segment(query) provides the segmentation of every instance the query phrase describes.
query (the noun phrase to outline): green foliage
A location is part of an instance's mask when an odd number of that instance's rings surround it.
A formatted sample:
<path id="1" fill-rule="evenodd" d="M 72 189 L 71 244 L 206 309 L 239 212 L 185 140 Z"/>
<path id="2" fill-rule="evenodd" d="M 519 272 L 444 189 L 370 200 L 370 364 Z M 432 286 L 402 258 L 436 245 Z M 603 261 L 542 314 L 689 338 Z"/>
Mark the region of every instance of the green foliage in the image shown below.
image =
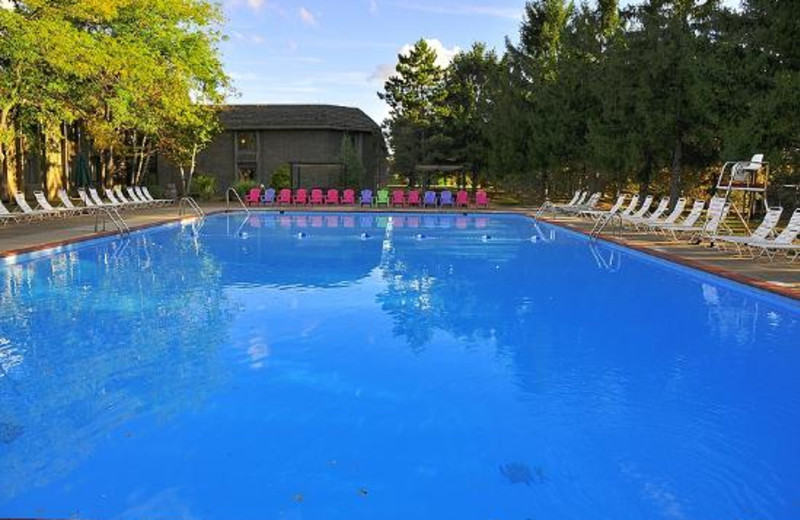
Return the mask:
<path id="1" fill-rule="evenodd" d="M 504 55 L 498 58 L 480 43 L 457 55 L 441 77 L 435 69 L 429 47 L 420 41 L 410 55 L 399 57 L 398 76 L 390 80 L 381 96 L 392 109 L 385 126 L 393 152 L 393 171 L 412 177 L 419 164 L 443 161 L 462 165 L 481 182 L 521 191 L 570 193 L 576 188 L 623 190 L 636 183 L 643 192 L 651 187 L 674 196 L 710 179 L 708 174 L 727 160 L 745 159 L 758 152 L 765 153 L 775 178 L 800 180 L 800 46 L 796 45 L 800 24 L 793 1 L 747 0 L 739 10 L 728 10 L 714 0 L 649 0 L 631 4 L 620 12 L 618 0 L 576 4 L 567 0 L 534 0 L 526 3 L 517 43 L 508 39 Z"/>
<path id="2" fill-rule="evenodd" d="M 291 168 L 288 163 L 284 163 L 275 168 L 275 169 L 272 173 L 270 182 L 270 186 L 276 189 L 291 188 Z"/>
<path id="3" fill-rule="evenodd" d="M 184 174 L 184 188 L 189 186 L 197 152 L 208 143 L 217 129 L 215 106 L 222 102 L 229 87 L 217 49 L 222 37 L 216 26 L 222 21 L 221 6 L 208 0 L 88 0 L 61 2 L 38 0 L 17 0 L 0 12 L 0 144 L 12 144 L 15 137 L 37 134 L 42 127 L 57 127 L 63 122 L 80 122 L 101 156 L 103 177 L 110 179 L 123 159 L 134 157 L 136 183 L 141 181 L 147 159 L 157 151 L 175 162 Z"/>
<path id="4" fill-rule="evenodd" d="M 339 155 L 337 160 L 342 164 L 342 171 L 339 188 L 361 187 L 364 183 L 365 171 L 363 164 L 349 135 L 343 135 L 340 147 Z"/>
<path id="5" fill-rule="evenodd" d="M 395 74 L 385 83 L 384 91 L 377 95 L 390 106 L 390 115 L 384 125 L 388 135 L 390 147 L 394 150 L 395 157 L 394 166 L 398 172 L 406 175 L 414 183 L 417 165 L 435 160 L 441 149 L 435 141 L 444 135 L 438 130 L 447 111 L 444 101 L 447 94 L 444 82 L 444 71 L 436 64 L 437 52 L 422 38 L 414 46 L 407 55 L 399 55 Z"/>
<path id="6" fill-rule="evenodd" d="M 243 198 L 252 189 L 260 186 L 260 183 L 254 180 L 245 179 L 241 179 L 236 182 L 232 186 L 237 193 Z"/>
<path id="7" fill-rule="evenodd" d="M 195 175 L 191 184 L 190 195 L 204 201 L 209 201 L 216 195 L 217 181 L 217 177 L 210 175 Z"/>

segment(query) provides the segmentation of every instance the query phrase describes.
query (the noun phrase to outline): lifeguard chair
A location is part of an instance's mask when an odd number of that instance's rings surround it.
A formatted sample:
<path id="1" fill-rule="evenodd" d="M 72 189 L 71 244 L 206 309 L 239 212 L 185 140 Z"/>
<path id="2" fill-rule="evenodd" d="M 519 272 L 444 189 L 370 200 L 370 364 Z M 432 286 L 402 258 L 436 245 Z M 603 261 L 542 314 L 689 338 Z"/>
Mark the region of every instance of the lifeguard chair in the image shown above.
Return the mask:
<path id="1" fill-rule="evenodd" d="M 725 197 L 726 203 L 730 203 L 732 208 L 749 231 L 748 221 L 755 211 L 759 199 L 764 203 L 764 209 L 768 208 L 766 197 L 769 179 L 769 164 L 763 161 L 763 154 L 756 154 L 748 161 L 729 161 L 723 165 L 717 182 L 716 189 L 721 196 Z"/>

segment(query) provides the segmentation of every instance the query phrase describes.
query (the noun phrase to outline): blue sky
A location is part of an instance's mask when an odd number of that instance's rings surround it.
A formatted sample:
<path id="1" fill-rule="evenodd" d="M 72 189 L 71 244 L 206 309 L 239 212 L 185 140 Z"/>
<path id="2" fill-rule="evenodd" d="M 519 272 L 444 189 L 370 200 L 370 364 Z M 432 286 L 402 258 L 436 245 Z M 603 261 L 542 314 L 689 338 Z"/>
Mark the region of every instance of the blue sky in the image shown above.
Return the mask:
<path id="1" fill-rule="evenodd" d="M 236 103 L 328 103 L 360 107 L 380 123 L 388 111 L 375 93 L 381 90 L 387 74 L 393 71 L 399 51 L 421 38 L 435 40 L 444 60 L 457 49 L 468 48 L 473 41 L 483 41 L 500 49 L 506 35 L 516 35 L 524 2 L 515 0 L 466 5 L 457 1 L 397 0 L 224 0 L 223 5 L 227 21 L 224 29 L 229 39 L 221 45 L 225 64 L 239 95 L 229 101 Z"/>
<path id="2" fill-rule="evenodd" d="M 444 62 L 457 50 L 467 48 L 475 41 L 482 41 L 501 51 L 506 35 L 516 39 L 525 0 L 477 0 L 473 3 L 450 0 L 221 0 L 227 20 L 224 29 L 229 38 L 222 46 L 224 63 L 238 93 L 231 103 L 325 103 L 359 107 L 380 123 L 389 111 L 376 95 L 396 63 L 398 53 L 421 38 L 431 40 Z"/>

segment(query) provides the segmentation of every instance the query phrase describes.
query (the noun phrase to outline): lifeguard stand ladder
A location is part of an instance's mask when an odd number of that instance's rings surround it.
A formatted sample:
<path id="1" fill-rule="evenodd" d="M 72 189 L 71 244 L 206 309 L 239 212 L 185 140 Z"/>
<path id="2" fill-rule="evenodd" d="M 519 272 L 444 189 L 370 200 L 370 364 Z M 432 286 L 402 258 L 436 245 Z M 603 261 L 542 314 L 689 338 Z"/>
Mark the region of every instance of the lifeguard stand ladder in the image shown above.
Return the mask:
<path id="1" fill-rule="evenodd" d="M 725 202 L 730 204 L 732 208 L 744 225 L 748 232 L 750 231 L 748 223 L 754 212 L 759 193 L 762 193 L 761 199 L 766 210 L 768 206 L 766 195 L 769 179 L 769 164 L 763 161 L 763 154 L 757 154 L 749 161 L 729 161 L 722 166 L 717 183 L 716 190 L 720 195 L 725 197 Z"/>

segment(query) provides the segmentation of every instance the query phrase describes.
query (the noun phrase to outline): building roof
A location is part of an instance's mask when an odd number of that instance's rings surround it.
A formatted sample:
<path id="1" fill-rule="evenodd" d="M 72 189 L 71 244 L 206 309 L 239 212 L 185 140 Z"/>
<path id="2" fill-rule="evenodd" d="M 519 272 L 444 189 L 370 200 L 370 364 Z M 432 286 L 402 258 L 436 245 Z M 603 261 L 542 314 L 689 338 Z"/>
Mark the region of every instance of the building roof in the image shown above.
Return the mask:
<path id="1" fill-rule="evenodd" d="M 219 116 L 223 128 L 227 130 L 336 130 L 360 132 L 379 132 L 381 127 L 359 108 L 329 105 L 271 105 L 226 105 L 222 109 Z"/>

